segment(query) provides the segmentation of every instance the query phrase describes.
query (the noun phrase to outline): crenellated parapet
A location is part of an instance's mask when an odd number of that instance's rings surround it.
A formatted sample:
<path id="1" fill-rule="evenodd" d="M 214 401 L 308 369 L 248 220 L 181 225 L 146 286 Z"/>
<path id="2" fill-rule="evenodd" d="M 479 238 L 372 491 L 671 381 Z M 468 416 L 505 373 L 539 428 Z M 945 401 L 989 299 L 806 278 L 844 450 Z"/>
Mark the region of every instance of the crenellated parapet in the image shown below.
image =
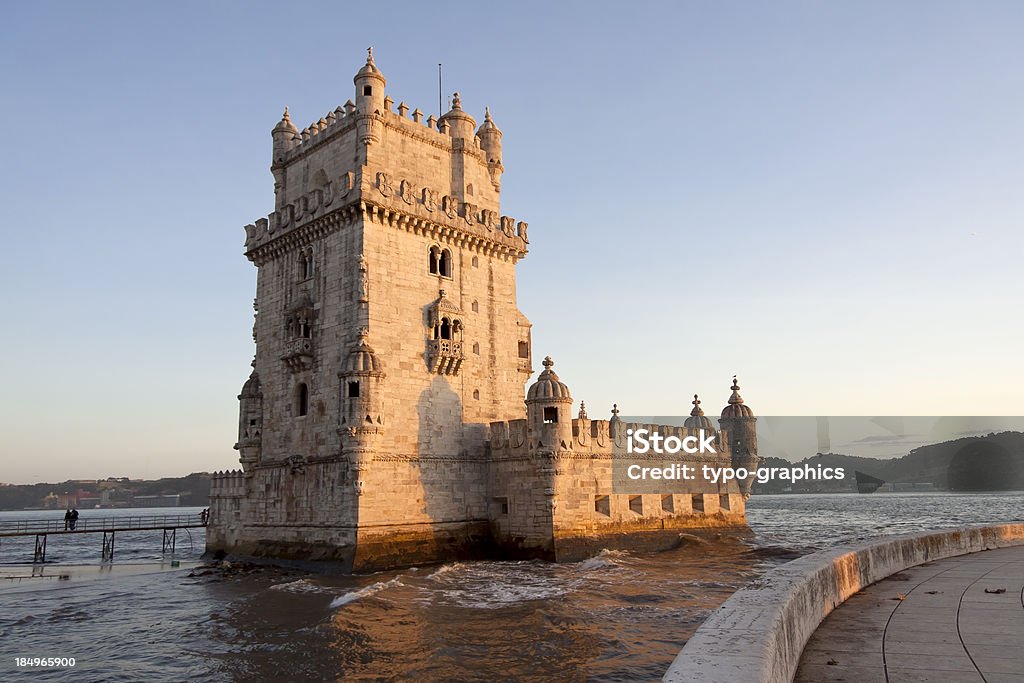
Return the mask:
<path id="1" fill-rule="evenodd" d="M 462 202 L 433 188 L 419 186 L 379 170 L 370 178 L 363 177 L 357 188 L 355 173 L 349 172 L 329 182 L 325 189 L 313 189 L 296 202 L 287 204 L 267 216 L 245 226 L 245 247 L 247 257 L 258 265 L 276 254 L 322 236 L 360 216 L 483 253 L 505 254 L 516 260 L 523 258 L 528 250 L 528 224 L 467 202 Z"/>
<path id="2" fill-rule="evenodd" d="M 573 457 L 642 460 L 649 456 L 640 454 L 627 454 L 627 440 L 630 432 L 645 429 L 650 433 L 657 433 L 664 437 L 674 436 L 682 441 L 688 437 L 701 438 L 701 429 L 683 426 L 619 421 L 617 426 L 613 426 L 613 420 L 591 420 L 583 417 L 572 419 L 572 441 L 556 457 Z M 527 420 L 515 420 L 489 423 L 489 446 L 492 460 L 523 458 L 534 456 L 544 444 L 531 443 L 528 437 Z M 729 435 L 723 430 L 716 430 L 712 441 L 716 454 L 685 454 L 686 461 L 701 461 L 729 463 L 731 457 Z M 649 454 L 652 459 L 660 456 Z"/>
<path id="3" fill-rule="evenodd" d="M 393 99 L 386 95 L 383 102 L 383 109 L 360 113 L 350 99 L 302 129 L 287 130 L 281 137 L 278 154 L 274 157 L 274 165 L 287 165 L 336 138 L 356 129 L 360 117 L 370 117 L 366 124 L 369 131 L 361 142 L 371 143 L 379 139 L 381 131 L 372 128 L 387 126 L 402 134 L 447 152 L 464 151 L 478 158 L 482 163 L 500 165 L 500 156 L 488 158 L 488 153 L 499 144 L 490 141 L 500 135 L 487 112 L 485 126 L 479 134 L 463 137 L 455 137 L 456 131 L 445 117 L 437 118 L 432 114 L 424 119 L 424 112 L 417 107 L 410 112 L 409 106 L 402 100 L 397 107 L 397 111 L 392 111 Z M 290 122 L 290 114 L 286 113 L 286 121 Z"/>
<path id="4" fill-rule="evenodd" d="M 210 498 L 220 498 L 243 497 L 246 495 L 246 480 L 245 473 L 241 470 L 232 470 L 214 472 L 211 477 L 210 490 Z"/>

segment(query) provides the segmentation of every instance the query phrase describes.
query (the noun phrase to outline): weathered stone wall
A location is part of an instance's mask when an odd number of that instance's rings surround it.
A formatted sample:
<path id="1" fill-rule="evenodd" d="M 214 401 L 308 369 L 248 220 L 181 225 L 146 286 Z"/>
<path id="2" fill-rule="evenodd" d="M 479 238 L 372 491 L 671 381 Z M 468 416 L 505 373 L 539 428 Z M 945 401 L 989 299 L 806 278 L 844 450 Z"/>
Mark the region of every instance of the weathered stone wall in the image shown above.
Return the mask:
<path id="1" fill-rule="evenodd" d="M 356 498 L 347 463 L 335 460 L 293 466 L 286 463 L 259 466 L 247 476 L 237 473 L 215 475 L 212 480 L 210 518 L 207 534 L 207 551 L 212 552 L 223 551 L 234 555 L 315 561 L 321 560 L 336 562 L 351 568 L 355 548 L 357 517 Z"/>
<path id="2" fill-rule="evenodd" d="M 611 437 L 609 421 L 572 420 L 572 441 L 563 448 L 548 437 L 548 447 L 540 448 L 527 437 L 527 420 L 491 423 L 489 445 L 491 465 L 492 526 L 497 542 L 550 554 L 556 560 L 571 560 L 586 556 L 615 537 L 692 528 L 745 526 L 745 501 L 735 481 L 724 484 L 693 483 L 694 493 L 650 494 L 613 493 L 613 462 L 625 452 L 624 430 L 644 426 L 684 436 L 692 432 L 681 427 L 619 423 L 617 440 Z M 677 460 L 698 468 L 704 463 L 726 467 L 732 463 L 726 434 L 718 434 L 716 456 L 689 456 Z M 505 504 L 509 512 L 494 515 Z M 694 498 L 699 496 L 701 505 L 695 509 Z M 668 544 L 675 539 L 666 535 Z"/>

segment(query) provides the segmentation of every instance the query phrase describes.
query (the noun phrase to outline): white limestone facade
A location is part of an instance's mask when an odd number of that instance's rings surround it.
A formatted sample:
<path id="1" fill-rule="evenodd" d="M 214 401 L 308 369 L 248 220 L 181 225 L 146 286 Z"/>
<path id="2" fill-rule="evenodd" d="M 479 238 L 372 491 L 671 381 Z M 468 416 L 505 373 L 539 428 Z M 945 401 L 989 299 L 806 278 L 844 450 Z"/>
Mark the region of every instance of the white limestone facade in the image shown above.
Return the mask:
<path id="1" fill-rule="evenodd" d="M 530 322 L 517 308 L 515 265 L 528 253 L 528 224 L 501 214 L 502 135 L 488 111 L 479 127 L 454 95 L 452 109 L 438 119 L 393 101 L 371 53 L 354 79 L 355 97 L 300 132 L 287 111 L 271 133 L 275 211 L 245 227 L 245 255 L 257 267 L 253 372 L 240 393 L 239 450 L 241 470 L 214 474 L 207 546 L 211 553 L 299 560 L 325 560 L 362 570 L 466 556 L 509 555 L 568 559 L 612 536 L 677 528 L 744 525 L 743 493 L 734 483 L 696 513 L 689 504 L 649 504 L 637 517 L 635 501 L 611 497 L 611 514 L 604 514 L 615 421 L 572 420 L 570 395 L 549 395 L 554 372 L 548 364 L 524 402 L 526 384 L 533 372 Z M 744 434 L 739 450 L 756 458 L 752 412 L 721 435 L 723 463 L 732 460 L 730 434 Z M 528 435 L 562 430 L 555 443 Z M 560 415 L 557 423 L 545 422 L 552 408 Z"/>

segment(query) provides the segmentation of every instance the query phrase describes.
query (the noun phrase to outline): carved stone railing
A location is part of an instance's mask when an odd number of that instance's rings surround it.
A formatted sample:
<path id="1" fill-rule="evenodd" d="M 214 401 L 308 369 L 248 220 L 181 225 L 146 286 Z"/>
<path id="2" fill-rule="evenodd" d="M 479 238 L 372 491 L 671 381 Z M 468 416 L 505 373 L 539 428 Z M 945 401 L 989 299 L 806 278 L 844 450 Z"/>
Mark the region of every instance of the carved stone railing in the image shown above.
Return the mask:
<path id="1" fill-rule="evenodd" d="M 428 341 L 428 355 L 431 371 L 437 374 L 457 375 L 464 359 L 463 346 L 461 341 L 440 339 Z"/>
<path id="2" fill-rule="evenodd" d="M 281 358 L 287 365 L 292 372 L 298 372 L 307 369 L 311 366 L 313 357 L 312 340 L 309 338 L 300 337 L 291 339 L 285 342 L 285 349 Z"/>

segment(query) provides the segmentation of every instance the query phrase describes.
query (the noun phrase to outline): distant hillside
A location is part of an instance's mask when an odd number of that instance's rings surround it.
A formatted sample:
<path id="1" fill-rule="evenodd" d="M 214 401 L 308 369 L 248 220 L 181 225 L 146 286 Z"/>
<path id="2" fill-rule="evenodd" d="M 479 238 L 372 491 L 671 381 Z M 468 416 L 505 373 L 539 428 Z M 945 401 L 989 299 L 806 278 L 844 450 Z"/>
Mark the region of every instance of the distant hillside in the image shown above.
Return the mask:
<path id="1" fill-rule="evenodd" d="M 764 458 L 763 467 L 791 467 L 807 464 L 825 467 L 842 467 L 846 470 L 847 482 L 803 482 L 793 485 L 787 482 L 774 481 L 767 484 L 754 483 L 753 493 L 779 493 L 789 486 L 795 491 L 835 491 L 855 489 L 854 471 L 860 471 L 891 483 L 931 483 L 939 490 L 969 491 L 1024 490 L 1024 433 L 1008 431 L 980 437 L 967 437 L 916 448 L 900 458 L 885 460 L 829 453 L 813 455 L 795 464 L 778 458 Z"/>
<path id="2" fill-rule="evenodd" d="M 53 508 L 62 509 L 67 505 L 77 505 L 76 501 L 97 499 L 103 501 L 102 507 L 132 507 L 134 498 L 140 496 L 178 495 L 180 507 L 207 506 L 209 502 L 210 473 L 193 473 L 184 477 L 166 478 L 155 480 L 130 480 L 126 478 L 110 478 L 98 480 L 71 480 L 55 483 L 42 483 L 23 485 L 0 485 L 0 510 L 20 510 L 28 508 Z"/>

